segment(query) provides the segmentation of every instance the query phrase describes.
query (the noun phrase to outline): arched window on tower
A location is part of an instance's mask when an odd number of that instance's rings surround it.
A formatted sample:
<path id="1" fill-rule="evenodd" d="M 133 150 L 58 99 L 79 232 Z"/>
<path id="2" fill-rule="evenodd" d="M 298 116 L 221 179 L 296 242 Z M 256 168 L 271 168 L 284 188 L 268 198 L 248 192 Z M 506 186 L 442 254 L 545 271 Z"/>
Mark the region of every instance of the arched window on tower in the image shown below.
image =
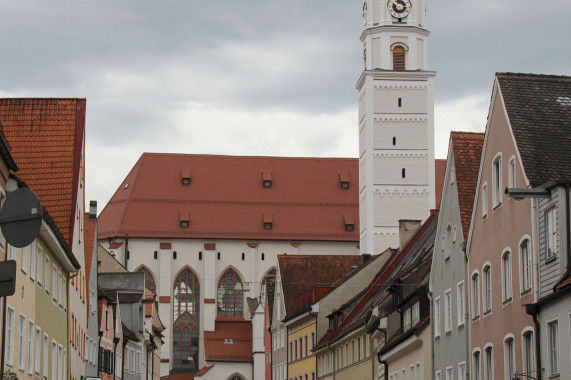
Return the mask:
<path id="1" fill-rule="evenodd" d="M 217 307 L 218 309 L 217 316 L 243 316 L 243 285 L 241 280 L 236 271 L 232 269 L 228 269 L 221 277 L 218 286 L 218 294 Z"/>
<path id="2" fill-rule="evenodd" d="M 404 47 L 400 46 L 395 46 L 393 49 L 393 70 L 396 70 L 403 71 L 406 69 L 405 60 L 405 51 Z"/>
<path id="3" fill-rule="evenodd" d="M 155 295 L 157 294 L 156 287 L 156 283 L 153 276 L 149 270 L 145 267 L 140 267 L 137 271 L 145 274 L 145 284 L 146 288 L 150 289 Z"/>
<path id="4" fill-rule="evenodd" d="M 199 347 L 199 318 L 200 296 L 200 287 L 198 278 L 194 272 L 187 268 L 185 269 L 176 277 L 174 285 L 173 314 L 174 321 L 173 326 L 173 349 L 172 353 L 173 369 L 191 372 L 198 371 Z"/>

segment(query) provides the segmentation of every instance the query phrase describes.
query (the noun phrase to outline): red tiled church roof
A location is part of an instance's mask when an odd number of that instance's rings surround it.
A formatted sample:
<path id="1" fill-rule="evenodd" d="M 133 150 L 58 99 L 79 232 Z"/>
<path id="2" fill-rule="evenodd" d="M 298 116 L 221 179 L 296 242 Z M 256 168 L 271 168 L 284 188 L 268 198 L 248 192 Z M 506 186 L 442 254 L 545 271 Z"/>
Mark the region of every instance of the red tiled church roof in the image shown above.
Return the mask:
<path id="1" fill-rule="evenodd" d="M 37 195 L 43 207 L 47 210 L 71 248 L 80 170 L 85 123 L 86 99 L 38 99 L 24 98 L 22 99 L 0 99 L 0 121 L 3 126 L 4 133 L 12 148 L 10 152 L 20 169 L 18 175 Z"/>
<path id="2" fill-rule="evenodd" d="M 466 241 L 470 226 L 475 193 L 476 189 L 484 138 L 484 133 L 458 132 L 451 132 L 451 143 L 453 147 L 455 170 L 461 216 L 463 234 Z"/>
<path id="3" fill-rule="evenodd" d="M 349 273 L 353 267 L 359 265 L 361 259 L 359 255 L 278 255 L 278 262 L 283 293 L 286 311 L 286 318 L 296 314 L 296 297 L 315 287 L 326 287 L 330 286 Z"/>
<path id="4" fill-rule="evenodd" d="M 252 351 L 252 325 L 251 321 L 241 320 L 242 321 L 233 320 L 229 321 L 217 320 L 215 323 L 215 332 L 204 332 L 205 348 L 205 359 L 209 362 L 219 361 L 226 362 L 253 362 Z"/>
<path id="5" fill-rule="evenodd" d="M 98 238 L 128 235 L 134 237 L 205 238 L 290 240 L 359 241 L 358 176 L 358 160 L 337 158 L 308 158 L 252 157 L 145 153 L 141 157 L 102 212 L 98 220 Z M 341 181 L 349 180 L 349 190 L 342 189 Z M 350 232 L 346 227 L 348 219 L 354 223 Z"/>

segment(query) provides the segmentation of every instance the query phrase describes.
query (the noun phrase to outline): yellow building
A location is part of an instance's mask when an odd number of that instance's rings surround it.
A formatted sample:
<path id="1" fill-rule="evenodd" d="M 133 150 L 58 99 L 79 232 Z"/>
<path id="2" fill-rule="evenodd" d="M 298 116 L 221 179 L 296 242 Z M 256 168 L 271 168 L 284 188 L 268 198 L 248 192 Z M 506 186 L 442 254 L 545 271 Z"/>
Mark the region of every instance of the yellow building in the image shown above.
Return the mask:
<path id="1" fill-rule="evenodd" d="M 312 351 L 316 343 L 317 323 L 316 315 L 312 315 L 311 309 L 283 322 L 287 329 L 288 355 L 288 360 L 287 373 L 288 379 L 297 380 L 316 380 L 316 359 L 315 355 Z"/>

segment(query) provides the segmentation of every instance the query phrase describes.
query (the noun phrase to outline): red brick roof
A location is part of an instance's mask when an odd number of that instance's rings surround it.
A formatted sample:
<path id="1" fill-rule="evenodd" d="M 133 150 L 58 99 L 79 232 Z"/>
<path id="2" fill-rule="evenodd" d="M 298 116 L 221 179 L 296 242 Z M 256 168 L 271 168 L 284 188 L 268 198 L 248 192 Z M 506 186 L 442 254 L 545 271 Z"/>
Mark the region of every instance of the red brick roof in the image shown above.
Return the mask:
<path id="1" fill-rule="evenodd" d="M 440 204 L 443 187 L 444 179 L 446 168 L 446 159 L 436 159 L 435 162 L 435 208 L 438 209 L 440 208 Z"/>
<path id="2" fill-rule="evenodd" d="M 251 157 L 144 153 L 103 210 L 98 220 L 98 238 L 128 235 L 132 237 L 249 239 L 290 240 L 359 241 L 358 178 L 358 160 L 337 158 L 303 158 Z M 349 179 L 349 190 L 341 189 L 341 179 Z M 352 219 L 355 224 L 352 231 L 346 231 L 346 221 Z M 263 181 L 271 181 L 271 188 L 264 188 Z M 181 227 L 181 222 L 188 222 L 188 227 Z M 182 181 L 190 181 L 187 186 Z"/>
<path id="3" fill-rule="evenodd" d="M 453 148 L 456 178 L 464 239 L 466 240 L 471 221 L 474 199 L 477 183 L 484 138 L 484 133 L 458 132 L 451 132 L 451 143 Z"/>
<path id="4" fill-rule="evenodd" d="M 96 221 L 89 221 L 89 213 L 85 213 L 84 216 L 85 230 L 84 234 L 85 242 L 84 246 L 85 252 L 85 264 L 86 278 L 87 284 L 89 284 L 90 274 L 92 262 L 93 254 L 95 243 Z"/>
<path id="5" fill-rule="evenodd" d="M 296 313 L 296 297 L 315 287 L 326 287 L 331 286 L 341 278 L 345 276 L 351 271 L 352 267 L 360 265 L 360 255 L 278 255 L 278 262 L 282 287 L 286 310 L 286 319 Z"/>
<path id="6" fill-rule="evenodd" d="M 44 207 L 48 211 L 71 248 L 80 169 L 85 123 L 86 99 L 35 99 L 25 98 L 23 99 L 0 99 L 0 121 L 3 125 L 4 133 L 12 149 L 10 152 L 20 169 L 18 175 L 37 195 Z"/>
<path id="7" fill-rule="evenodd" d="M 252 351 L 252 325 L 251 321 L 241 320 L 217 320 L 215 323 L 215 332 L 204 332 L 205 348 L 205 357 L 206 361 L 239 362 L 253 362 Z"/>

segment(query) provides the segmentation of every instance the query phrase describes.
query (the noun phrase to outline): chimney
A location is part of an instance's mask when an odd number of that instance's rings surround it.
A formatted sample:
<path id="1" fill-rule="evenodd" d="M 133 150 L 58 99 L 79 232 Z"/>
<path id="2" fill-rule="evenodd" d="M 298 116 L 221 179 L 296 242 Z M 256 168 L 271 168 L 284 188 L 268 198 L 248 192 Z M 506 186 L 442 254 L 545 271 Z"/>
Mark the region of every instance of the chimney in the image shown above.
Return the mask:
<path id="1" fill-rule="evenodd" d="M 401 250 L 402 250 L 419 229 L 421 225 L 421 220 L 399 220 L 399 246 Z"/>
<path id="2" fill-rule="evenodd" d="M 97 201 L 95 200 L 91 200 L 89 206 L 89 221 L 92 222 L 96 221 L 97 217 Z"/>

